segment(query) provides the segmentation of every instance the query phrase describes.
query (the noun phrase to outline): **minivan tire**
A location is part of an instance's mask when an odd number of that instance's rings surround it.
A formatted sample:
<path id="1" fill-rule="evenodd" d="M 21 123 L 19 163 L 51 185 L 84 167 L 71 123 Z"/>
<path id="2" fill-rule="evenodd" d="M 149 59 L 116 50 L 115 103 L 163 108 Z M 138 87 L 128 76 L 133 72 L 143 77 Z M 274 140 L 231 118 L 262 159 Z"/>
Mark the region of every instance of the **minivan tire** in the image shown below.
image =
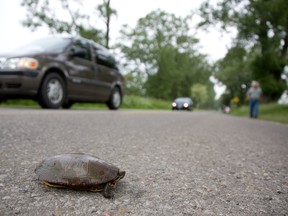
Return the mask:
<path id="1" fill-rule="evenodd" d="M 106 103 L 109 109 L 111 110 L 115 110 L 119 109 L 119 108 L 122 103 L 122 95 L 120 89 L 117 87 L 115 87 L 112 91 L 109 99 L 107 103 Z"/>
<path id="2" fill-rule="evenodd" d="M 59 74 L 55 73 L 49 73 L 48 75 L 44 77 L 43 81 L 38 93 L 39 99 L 39 103 L 42 108 L 55 109 L 57 109 L 61 107 L 64 103 L 66 96 L 66 87 L 62 77 Z"/>
<path id="3" fill-rule="evenodd" d="M 62 106 L 63 109 L 69 109 L 73 106 L 74 102 L 68 101 L 69 102 L 65 102 Z"/>

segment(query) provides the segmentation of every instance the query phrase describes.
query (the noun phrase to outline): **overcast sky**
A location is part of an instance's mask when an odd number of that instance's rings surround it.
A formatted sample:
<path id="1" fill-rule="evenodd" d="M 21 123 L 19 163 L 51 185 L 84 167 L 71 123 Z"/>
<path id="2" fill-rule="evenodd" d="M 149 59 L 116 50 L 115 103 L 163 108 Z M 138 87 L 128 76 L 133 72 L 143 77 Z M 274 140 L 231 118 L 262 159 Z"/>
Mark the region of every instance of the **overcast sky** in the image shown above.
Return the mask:
<path id="1" fill-rule="evenodd" d="M 120 29 L 123 24 L 127 24 L 132 27 L 136 25 L 137 20 L 150 12 L 159 8 L 168 12 L 173 13 L 179 16 L 185 16 L 193 10 L 197 10 L 200 6 L 203 0 L 139 0 L 112 0 L 111 3 L 112 8 L 116 9 L 118 16 L 112 20 L 111 35 L 112 40 L 117 38 Z M 25 9 L 20 6 L 21 0 L 0 0 L 0 26 L 1 30 L 0 39 L 0 53 L 10 50 L 34 39 L 47 36 L 50 32 L 46 29 L 40 29 L 35 32 L 31 32 L 29 29 L 22 27 L 21 20 L 25 19 Z M 227 48 L 231 43 L 231 34 L 221 34 L 215 29 L 211 29 L 209 32 L 197 31 L 196 37 L 200 40 L 201 49 L 199 51 L 204 54 L 208 55 L 209 61 L 214 61 L 222 57 L 226 54 Z M 96 1 L 91 0 L 91 4 L 95 4 Z M 194 29 L 195 24 L 191 24 L 191 28 Z"/>
<path id="2" fill-rule="evenodd" d="M 119 30 L 124 23 L 134 27 L 138 19 L 144 16 L 148 13 L 159 8 L 168 12 L 173 13 L 179 16 L 184 16 L 188 14 L 193 10 L 197 9 L 203 1 L 201 0 L 190 0 L 192 1 L 184 0 L 131 0 L 111 0 L 112 7 L 116 9 L 118 14 L 117 18 L 113 18 L 111 28 L 112 30 L 111 35 L 112 39 L 117 37 Z M 21 0 L 0 0 L 0 26 L 1 30 L 0 39 L 0 52 L 5 51 L 27 42 L 35 38 L 44 37 L 49 33 L 47 29 L 40 29 L 35 32 L 31 32 L 29 29 L 22 27 L 21 22 L 25 17 L 25 9 L 20 6 Z M 199 30 L 196 36 L 200 39 L 200 44 L 202 48 L 200 51 L 209 56 L 210 60 L 216 60 L 224 56 L 226 52 L 226 48 L 231 42 L 231 35 L 226 34 L 222 35 L 215 30 L 211 29 L 208 33 L 200 31 Z M 191 24 L 191 28 L 193 28 L 193 24 Z"/>

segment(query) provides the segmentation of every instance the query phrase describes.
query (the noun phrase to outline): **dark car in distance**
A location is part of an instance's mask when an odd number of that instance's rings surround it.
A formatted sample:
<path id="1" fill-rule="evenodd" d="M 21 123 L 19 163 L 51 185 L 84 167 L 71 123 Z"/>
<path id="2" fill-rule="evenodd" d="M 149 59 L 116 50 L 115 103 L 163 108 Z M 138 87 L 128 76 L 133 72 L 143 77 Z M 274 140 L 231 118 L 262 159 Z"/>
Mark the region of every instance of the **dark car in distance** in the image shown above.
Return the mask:
<path id="1" fill-rule="evenodd" d="M 171 107 L 172 105 L 172 110 L 185 110 L 192 111 L 193 109 L 193 102 L 191 98 L 187 97 L 179 97 L 181 98 L 177 98 L 172 102 Z"/>
<path id="2" fill-rule="evenodd" d="M 118 109 L 122 102 L 124 81 L 114 57 L 110 53 L 107 49 L 96 43 L 79 37 L 52 37 L 36 40 L 26 45 L 12 53 L 4 55 L 0 55 L 0 100 L 19 98 L 31 98 L 37 100 L 43 108 L 70 108 L 76 102 L 93 102 L 106 103 L 110 109 Z"/>

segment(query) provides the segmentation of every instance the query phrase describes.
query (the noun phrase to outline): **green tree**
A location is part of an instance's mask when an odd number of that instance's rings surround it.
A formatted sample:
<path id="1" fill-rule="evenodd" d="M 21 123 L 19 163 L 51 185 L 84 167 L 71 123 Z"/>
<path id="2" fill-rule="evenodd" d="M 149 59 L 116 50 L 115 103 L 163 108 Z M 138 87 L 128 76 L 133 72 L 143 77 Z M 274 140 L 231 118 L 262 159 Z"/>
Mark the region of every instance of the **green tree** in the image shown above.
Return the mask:
<path id="1" fill-rule="evenodd" d="M 63 33 L 76 34 L 81 36 L 95 41 L 108 47 L 109 45 L 110 20 L 112 16 L 116 14 L 116 11 L 110 7 L 110 0 L 103 0 L 103 3 L 96 7 L 95 11 L 89 15 L 83 13 L 83 8 L 85 8 L 84 2 L 76 0 L 62 0 L 58 1 L 46 0 L 22 0 L 22 6 L 26 8 L 27 13 L 26 18 L 22 23 L 25 26 L 29 28 L 33 31 L 43 26 L 49 28 L 51 33 Z M 105 37 L 102 31 L 97 27 L 97 23 L 94 21 L 100 18 L 104 19 L 106 30 Z"/>
<path id="2" fill-rule="evenodd" d="M 199 82 L 205 84 L 209 82 L 210 68 L 206 62 L 205 57 L 197 52 L 197 41 L 190 32 L 189 23 L 189 17 L 182 18 L 159 10 L 156 10 L 139 19 L 135 28 L 131 28 L 126 25 L 121 31 L 121 43 L 119 45 L 127 60 L 131 62 L 129 66 L 133 65 L 138 70 L 145 74 L 147 78 L 145 84 L 146 94 L 157 98 L 170 99 L 180 96 L 190 96 L 190 89 L 192 84 Z"/>
<path id="3" fill-rule="evenodd" d="M 129 95 L 133 95 L 144 96 L 146 92 L 145 91 L 144 85 L 145 83 L 145 76 L 143 73 L 139 73 L 139 71 L 132 71 L 126 74 L 125 75 L 126 87 L 125 94 Z"/>
<path id="4" fill-rule="evenodd" d="M 209 98 L 208 91 L 208 89 L 206 85 L 201 84 L 197 83 L 198 84 L 194 84 L 191 88 L 191 96 L 195 105 L 196 104 L 197 108 L 198 107 L 203 104 L 207 102 Z"/>
<path id="5" fill-rule="evenodd" d="M 237 45 L 231 48 L 230 48 L 228 52 L 225 57 L 217 62 L 215 68 L 214 75 L 220 82 L 225 84 L 227 89 L 226 96 L 230 95 L 230 99 L 236 96 L 240 99 L 239 105 L 245 103 L 246 87 L 250 85 L 252 77 L 252 70 L 251 66 L 254 58 L 252 53 L 247 53 L 243 47 Z"/>
<path id="6" fill-rule="evenodd" d="M 238 34 L 235 42 L 242 45 L 249 52 L 253 52 L 253 61 L 251 65 L 252 74 L 252 78 L 260 81 L 265 95 L 272 100 L 277 99 L 285 86 L 281 79 L 281 75 L 287 62 L 288 34 L 288 5 L 286 0 L 249 0 L 245 1 L 235 0 L 223 0 L 214 5 L 211 4 L 207 1 L 201 5 L 201 14 L 203 19 L 199 26 L 205 27 L 216 24 L 220 24 L 223 30 L 227 30 L 230 27 L 236 27 L 238 31 Z"/>

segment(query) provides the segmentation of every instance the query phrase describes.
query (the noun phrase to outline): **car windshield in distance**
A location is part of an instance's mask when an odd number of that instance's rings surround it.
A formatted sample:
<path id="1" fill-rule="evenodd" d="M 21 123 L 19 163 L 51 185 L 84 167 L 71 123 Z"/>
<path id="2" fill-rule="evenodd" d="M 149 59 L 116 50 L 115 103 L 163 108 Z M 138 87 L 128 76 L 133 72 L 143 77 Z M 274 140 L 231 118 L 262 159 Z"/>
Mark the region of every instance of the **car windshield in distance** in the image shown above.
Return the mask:
<path id="1" fill-rule="evenodd" d="M 176 101 L 174 102 L 181 103 L 186 103 L 184 102 L 190 103 L 191 101 L 191 99 L 187 98 L 178 98 L 174 100 Z"/>

